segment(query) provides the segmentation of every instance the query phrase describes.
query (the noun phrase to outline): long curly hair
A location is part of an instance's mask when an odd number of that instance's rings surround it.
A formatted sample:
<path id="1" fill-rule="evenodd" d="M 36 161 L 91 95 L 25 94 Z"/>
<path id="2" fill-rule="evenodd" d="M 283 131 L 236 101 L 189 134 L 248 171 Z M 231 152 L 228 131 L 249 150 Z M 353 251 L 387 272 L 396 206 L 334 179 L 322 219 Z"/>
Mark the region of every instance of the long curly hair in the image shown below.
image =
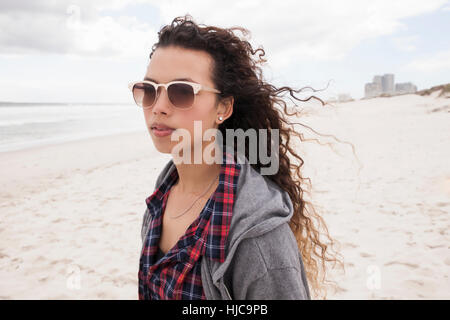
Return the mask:
<path id="1" fill-rule="evenodd" d="M 212 81 L 221 92 L 217 101 L 230 96 L 234 97 L 233 114 L 217 128 L 225 138 L 227 129 L 256 129 L 266 129 L 268 133 L 267 140 L 271 141 L 271 129 L 279 129 L 279 147 L 278 153 L 279 161 L 278 173 L 266 176 L 288 193 L 293 204 L 294 212 L 289 224 L 296 238 L 304 263 L 308 282 L 312 289 L 312 296 L 326 298 L 326 283 L 334 283 L 326 280 L 326 269 L 325 262 L 331 262 L 343 264 L 331 250 L 335 243 L 330 236 L 324 220 L 316 211 L 311 203 L 303 198 L 309 178 L 303 178 L 300 170 L 305 161 L 297 154 L 292 137 L 298 137 L 301 141 L 305 141 L 303 135 L 292 128 L 294 124 L 303 124 L 290 122 L 288 116 L 300 116 L 300 112 L 294 108 L 291 113 L 281 95 L 287 91 L 294 99 L 304 102 L 314 98 L 326 105 L 319 97 L 311 96 L 306 99 L 300 99 L 293 94 L 310 87 L 294 90 L 285 86 L 278 88 L 264 81 L 262 69 L 258 65 L 266 62 L 264 49 L 260 47 L 255 51 L 245 38 L 241 39 L 234 32 L 239 31 L 246 37 L 251 33 L 243 27 L 222 28 L 195 23 L 190 15 L 175 17 L 171 24 L 163 26 L 158 33 L 158 41 L 152 47 L 150 59 L 157 48 L 173 46 L 195 50 L 201 50 L 210 54 L 213 59 Z M 250 165 L 259 172 L 264 165 L 258 162 Z M 327 239 L 327 243 L 323 243 L 320 238 L 323 233 Z M 257 61 L 252 57 L 260 51 Z M 245 147 L 245 153 L 248 158 L 249 148 Z M 271 154 L 270 145 L 266 154 Z M 258 140 L 257 148 L 261 147 Z M 325 230 L 321 235 L 320 229 Z"/>

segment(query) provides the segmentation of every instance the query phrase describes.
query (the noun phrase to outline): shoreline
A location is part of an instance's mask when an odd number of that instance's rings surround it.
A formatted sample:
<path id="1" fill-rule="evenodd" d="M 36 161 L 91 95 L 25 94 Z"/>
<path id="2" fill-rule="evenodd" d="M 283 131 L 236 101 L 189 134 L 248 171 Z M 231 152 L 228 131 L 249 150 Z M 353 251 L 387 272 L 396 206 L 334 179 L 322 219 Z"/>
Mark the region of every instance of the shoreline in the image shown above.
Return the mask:
<path id="1" fill-rule="evenodd" d="M 109 132 L 101 134 L 96 134 L 94 135 L 90 134 L 83 136 L 84 135 L 79 135 L 65 136 L 57 138 L 39 140 L 37 141 L 21 142 L 13 144 L 9 144 L 5 146 L 0 146 L 0 155 L 7 153 L 15 152 L 24 151 L 31 149 L 55 145 L 59 145 L 72 142 L 78 142 L 91 139 L 111 136 L 118 135 L 138 133 L 138 132 L 145 131 L 145 130 L 136 130 L 121 132 Z"/>
<path id="2" fill-rule="evenodd" d="M 33 193 L 38 190 L 37 186 L 43 183 L 47 185 L 65 178 L 70 178 L 70 174 L 79 174 L 88 173 L 97 168 L 110 166 L 148 157 L 158 156 L 160 154 L 155 149 L 147 131 L 138 131 L 85 138 L 46 145 L 35 146 L 19 150 L 14 150 L 0 153 L 0 166 L 8 169 L 3 171 L 0 177 L 0 200 L 5 206 L 5 201 L 13 199 L 20 195 L 19 190 Z"/>

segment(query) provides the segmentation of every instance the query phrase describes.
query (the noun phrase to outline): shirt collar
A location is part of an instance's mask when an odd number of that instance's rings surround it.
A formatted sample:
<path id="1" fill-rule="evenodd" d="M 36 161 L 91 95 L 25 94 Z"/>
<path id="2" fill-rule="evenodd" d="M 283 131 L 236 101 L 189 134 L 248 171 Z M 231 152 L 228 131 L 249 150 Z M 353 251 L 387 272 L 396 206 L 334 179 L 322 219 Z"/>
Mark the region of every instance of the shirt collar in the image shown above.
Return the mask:
<path id="1" fill-rule="evenodd" d="M 228 148 L 222 151 L 222 161 L 218 187 L 212 196 L 212 213 L 206 218 L 209 220 L 208 226 L 208 232 L 204 240 L 203 254 L 211 259 L 223 262 L 226 255 L 225 250 L 229 232 L 233 210 L 233 205 L 237 190 L 237 184 L 241 167 L 235 160 Z M 164 196 L 178 178 L 178 173 L 175 165 L 171 159 L 167 177 L 163 182 L 146 201 L 149 210 L 152 217 L 159 214 L 158 210 L 161 206 Z"/>

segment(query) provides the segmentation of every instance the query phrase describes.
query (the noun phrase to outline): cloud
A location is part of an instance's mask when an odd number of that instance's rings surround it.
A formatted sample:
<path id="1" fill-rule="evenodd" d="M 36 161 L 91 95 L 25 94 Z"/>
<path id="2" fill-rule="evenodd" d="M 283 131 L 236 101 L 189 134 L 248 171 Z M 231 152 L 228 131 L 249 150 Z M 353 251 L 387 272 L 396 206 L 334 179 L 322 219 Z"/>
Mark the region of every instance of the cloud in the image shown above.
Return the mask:
<path id="1" fill-rule="evenodd" d="M 391 40 L 394 46 L 399 50 L 407 52 L 412 52 L 416 50 L 417 48 L 416 44 L 419 39 L 418 35 L 414 35 L 412 36 L 396 37 Z"/>
<path id="2" fill-rule="evenodd" d="M 106 16 L 87 24 L 80 24 L 75 26 L 71 32 L 73 33 L 71 54 L 87 55 L 116 56 L 127 57 L 142 56 L 143 52 L 150 53 L 151 46 L 157 39 L 155 30 L 147 24 L 139 22 L 135 17 L 122 16 L 117 18 Z"/>
<path id="3" fill-rule="evenodd" d="M 156 41 L 156 30 L 148 24 L 140 22 L 136 17 L 122 16 L 114 17 L 101 15 L 102 10 L 119 10 L 131 1 L 44 1 L 39 2 L 7 1 L 1 2 L 0 9 L 0 53 L 8 55 L 46 53 L 66 54 L 74 56 L 115 57 L 125 57 L 142 56 L 142 52 L 150 52 L 151 45 Z"/>
<path id="4" fill-rule="evenodd" d="M 251 31 L 252 38 L 251 43 L 255 46 L 263 45 L 267 54 L 277 61 L 277 67 L 290 64 L 294 60 L 337 61 L 343 59 L 349 51 L 358 45 L 364 40 L 394 33 L 407 27 L 400 20 L 436 10 L 447 1 L 439 0 L 428 1 L 416 0 L 378 1 L 366 0 L 344 1 L 327 1 L 323 0 L 307 1 L 288 0 L 284 1 L 263 1 L 243 0 L 234 5 L 228 1 L 214 2 L 203 0 L 175 0 L 160 2 L 160 10 L 163 21 L 170 22 L 175 16 L 190 13 L 197 22 L 227 27 L 238 25 L 245 27 Z M 153 1 L 154 5 L 159 2 Z"/>
<path id="5" fill-rule="evenodd" d="M 282 67 L 299 60 L 318 61 L 338 61 L 344 59 L 349 52 L 364 40 L 394 33 L 405 28 L 402 19 L 434 11 L 448 1 L 440 0 L 381 0 L 377 1 L 367 0 L 340 1 L 326 0 L 305 1 L 289 0 L 282 1 L 254 0 L 224 1 L 190 0 L 113 0 L 69 0 L 53 1 L 49 0 L 33 1 L 3 0 L 0 5 L 0 54 L 33 54 L 37 52 L 78 55 L 79 56 L 141 56 L 143 51 L 149 52 L 151 44 L 156 41 L 157 31 L 146 23 L 122 13 L 130 5 L 147 3 L 158 8 L 163 22 L 170 23 L 174 17 L 188 13 L 192 15 L 197 22 L 225 27 L 241 26 L 251 31 L 250 41 L 255 48 L 262 45 L 274 68 Z M 112 11 L 118 13 L 113 16 L 101 13 Z M 411 44 L 404 46 L 407 51 L 412 49 Z"/>
<path id="6" fill-rule="evenodd" d="M 430 73 L 440 71 L 445 71 L 450 70 L 450 50 L 442 51 L 430 56 L 416 59 L 404 66 L 404 70 L 409 70 L 421 72 L 428 72 Z"/>

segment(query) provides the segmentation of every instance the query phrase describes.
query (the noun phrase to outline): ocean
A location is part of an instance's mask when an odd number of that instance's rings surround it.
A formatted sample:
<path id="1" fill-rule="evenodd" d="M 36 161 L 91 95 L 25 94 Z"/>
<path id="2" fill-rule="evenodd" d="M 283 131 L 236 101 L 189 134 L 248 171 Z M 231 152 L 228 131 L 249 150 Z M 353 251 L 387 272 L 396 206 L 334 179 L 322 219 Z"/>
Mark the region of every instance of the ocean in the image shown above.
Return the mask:
<path id="1" fill-rule="evenodd" d="M 142 109 L 132 104 L 87 104 L 53 103 L 14 103 L 0 102 L 0 152 L 4 152 L 25 149 L 31 147 L 77 140 L 92 137 L 146 130 L 145 122 Z"/>

